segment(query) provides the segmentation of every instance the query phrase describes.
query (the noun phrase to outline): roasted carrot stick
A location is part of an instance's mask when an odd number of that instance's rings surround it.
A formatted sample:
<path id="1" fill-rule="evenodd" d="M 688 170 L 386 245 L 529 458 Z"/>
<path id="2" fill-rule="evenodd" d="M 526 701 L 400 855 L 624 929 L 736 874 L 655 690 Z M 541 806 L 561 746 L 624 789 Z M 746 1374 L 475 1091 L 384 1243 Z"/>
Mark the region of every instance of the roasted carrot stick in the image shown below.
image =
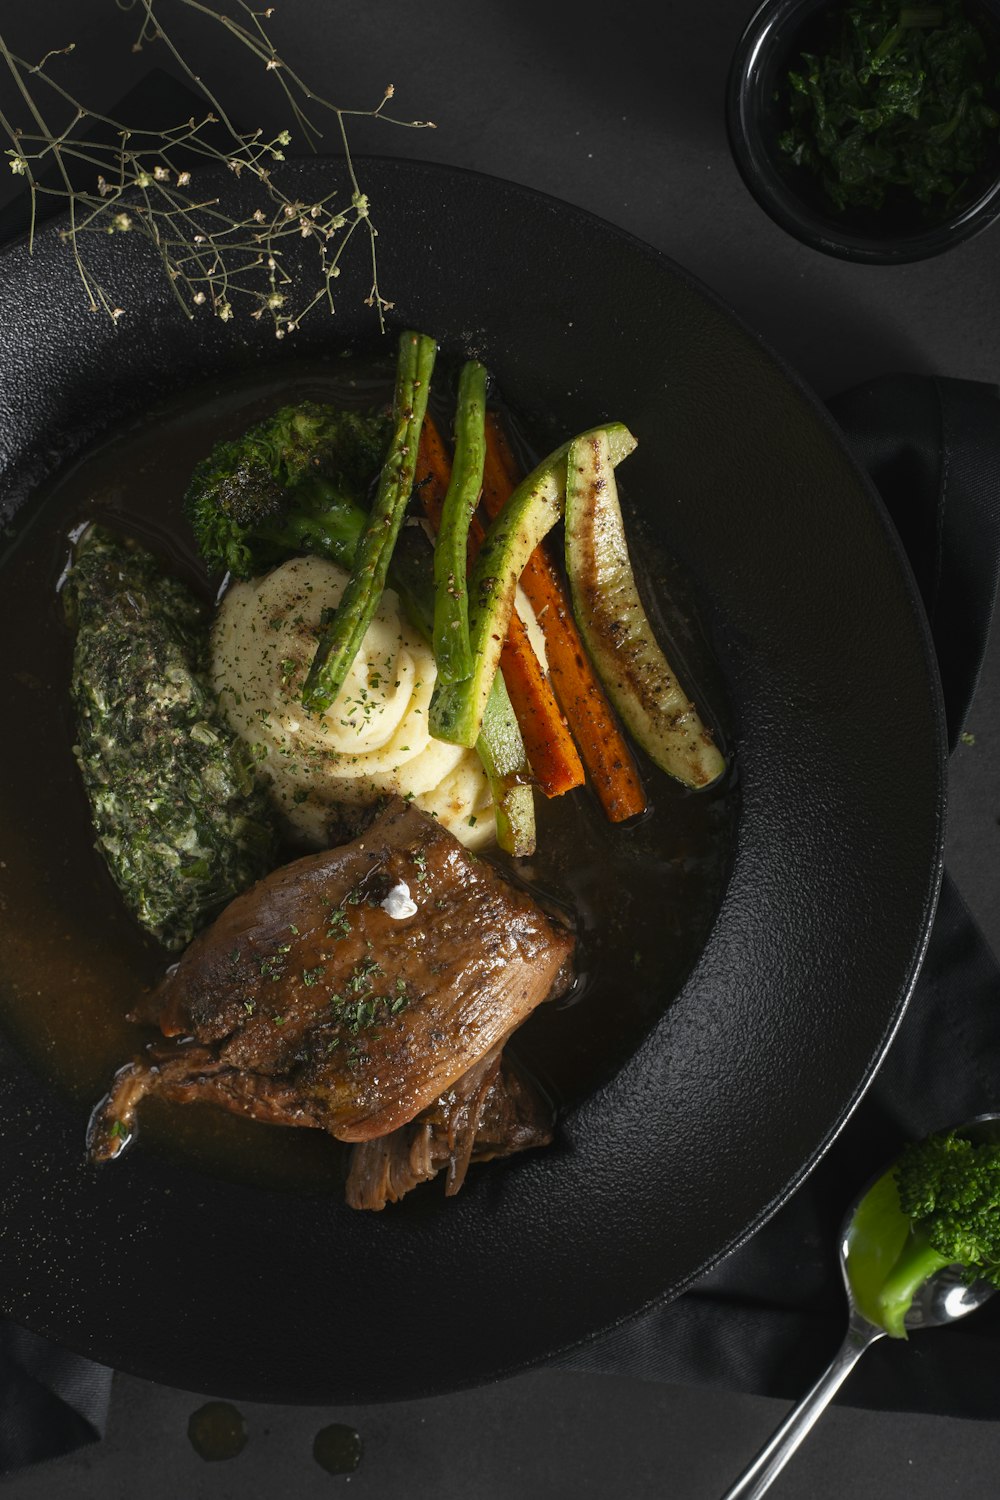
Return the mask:
<path id="1" fill-rule="evenodd" d="M 514 612 L 501 657 L 501 669 L 525 745 L 532 772 L 541 791 L 548 797 L 558 796 L 584 783 L 584 767 L 550 686 L 532 648 L 526 627 Z M 450 461 L 436 424 L 428 417 L 422 427 L 416 473 L 417 486 L 427 518 L 437 528 L 450 475 Z M 482 525 L 474 517 L 469 536 L 470 554 L 474 556 L 484 536 Z"/>
<path id="2" fill-rule="evenodd" d="M 564 585 L 543 544 L 534 551 L 520 579 L 544 635 L 550 680 L 571 728 L 595 790 L 609 820 L 618 823 L 645 810 L 646 798 L 634 758 L 583 646 Z M 491 518 L 498 513 L 518 482 L 518 468 L 497 413 L 487 412 L 486 425 L 487 446 L 484 479 L 483 504 Z"/>
<path id="3" fill-rule="evenodd" d="M 524 624 L 516 611 L 512 615 L 500 660 L 500 667 L 524 739 L 529 761 L 540 788 L 547 797 L 559 796 L 585 783 L 584 766 L 548 681 L 533 648 Z"/>

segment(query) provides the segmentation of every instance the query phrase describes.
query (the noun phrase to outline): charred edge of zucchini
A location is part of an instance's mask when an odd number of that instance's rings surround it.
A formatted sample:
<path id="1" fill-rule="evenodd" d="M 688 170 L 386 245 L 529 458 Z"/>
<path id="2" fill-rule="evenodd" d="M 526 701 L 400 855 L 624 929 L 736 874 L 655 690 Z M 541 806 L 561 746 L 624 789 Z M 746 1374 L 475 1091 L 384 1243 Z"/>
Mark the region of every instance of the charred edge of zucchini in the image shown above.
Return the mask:
<path id="1" fill-rule="evenodd" d="M 710 786 L 725 772 L 725 760 L 659 644 L 641 601 L 628 551 L 611 454 L 606 435 L 596 431 L 573 441 L 568 455 L 565 543 L 565 555 L 574 613 L 587 650 L 607 692 L 630 733 L 658 767 L 694 790 Z"/>

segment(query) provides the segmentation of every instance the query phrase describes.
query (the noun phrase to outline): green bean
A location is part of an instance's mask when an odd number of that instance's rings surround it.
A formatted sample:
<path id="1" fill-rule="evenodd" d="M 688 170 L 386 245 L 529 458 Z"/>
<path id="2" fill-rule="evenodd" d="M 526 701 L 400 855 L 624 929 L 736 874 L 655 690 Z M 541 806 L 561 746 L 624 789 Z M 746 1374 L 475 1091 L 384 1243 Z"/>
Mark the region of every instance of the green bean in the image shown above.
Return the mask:
<path id="1" fill-rule="evenodd" d="M 508 628 L 518 579 L 532 552 L 564 512 L 568 442 L 560 446 L 520 483 L 491 525 L 475 563 L 469 586 L 469 616 L 473 674 L 459 682 L 434 685 L 429 718 L 431 733 L 438 739 L 471 747 L 476 743 Z M 613 463 L 619 462 L 635 448 L 635 439 L 621 423 L 613 423 L 592 432 L 606 432 Z"/>
<path id="2" fill-rule="evenodd" d="M 482 489 L 485 454 L 485 412 L 487 371 L 481 364 L 471 361 L 463 365 L 459 380 L 455 426 L 455 448 L 450 481 L 446 492 L 434 554 L 435 605 L 433 642 L 439 682 L 448 684 L 467 678 L 473 673 L 473 658 L 470 644 L 467 581 L 467 554 L 469 527 Z"/>
<path id="3" fill-rule="evenodd" d="M 505 852 L 522 858 L 535 852 L 536 840 L 532 775 L 519 725 L 500 672 L 495 676 L 475 748 L 487 776 L 493 798 L 497 843 Z M 405 528 L 394 553 L 390 577 L 412 624 L 429 643 L 433 637 L 433 592 L 430 575 L 429 542 L 420 528 Z"/>
<path id="4" fill-rule="evenodd" d="M 408 330 L 400 338 L 394 405 L 394 431 L 370 516 L 356 553 L 351 575 L 339 605 L 321 637 L 302 693 L 303 705 L 312 712 L 324 712 L 334 703 L 351 668 L 381 598 L 393 552 L 413 486 L 419 438 L 424 416 L 437 346 L 430 337 Z"/>

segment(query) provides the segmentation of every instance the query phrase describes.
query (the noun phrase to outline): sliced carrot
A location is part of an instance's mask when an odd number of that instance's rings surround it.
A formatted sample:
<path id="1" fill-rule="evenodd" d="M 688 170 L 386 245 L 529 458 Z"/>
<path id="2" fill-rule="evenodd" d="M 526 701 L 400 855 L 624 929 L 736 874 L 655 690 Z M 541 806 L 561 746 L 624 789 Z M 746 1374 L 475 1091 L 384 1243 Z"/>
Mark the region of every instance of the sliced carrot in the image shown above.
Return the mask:
<path id="1" fill-rule="evenodd" d="M 583 646 L 562 580 L 543 544 L 534 551 L 520 579 L 544 635 L 550 680 L 571 728 L 595 790 L 609 821 L 620 822 L 643 811 L 647 804 L 638 768 L 611 706 Z M 505 432 L 495 411 L 486 413 L 487 446 L 484 479 L 483 504 L 491 518 L 498 513 L 518 482 L 518 469 Z"/>
<path id="2" fill-rule="evenodd" d="M 450 458 L 435 422 L 427 415 L 421 430 L 415 479 L 415 488 L 420 496 L 423 507 L 435 531 L 440 522 L 446 490 L 450 479 L 451 465 Z"/>
<path id="3" fill-rule="evenodd" d="M 501 669 L 524 742 L 529 763 L 540 790 L 548 797 L 559 796 L 585 782 L 584 767 L 551 687 L 533 649 L 525 625 L 515 611 L 501 655 Z M 435 423 L 427 416 L 422 426 L 416 474 L 416 488 L 431 525 L 437 527 L 450 475 L 450 459 Z M 469 541 L 470 557 L 475 555 L 485 534 L 480 522 L 473 517 Z"/>
<path id="4" fill-rule="evenodd" d="M 541 790 L 549 797 L 559 796 L 583 784 L 585 779 L 583 764 L 533 647 L 524 624 L 516 611 L 512 615 L 501 657 L 501 669 L 525 744 L 528 759 Z"/>

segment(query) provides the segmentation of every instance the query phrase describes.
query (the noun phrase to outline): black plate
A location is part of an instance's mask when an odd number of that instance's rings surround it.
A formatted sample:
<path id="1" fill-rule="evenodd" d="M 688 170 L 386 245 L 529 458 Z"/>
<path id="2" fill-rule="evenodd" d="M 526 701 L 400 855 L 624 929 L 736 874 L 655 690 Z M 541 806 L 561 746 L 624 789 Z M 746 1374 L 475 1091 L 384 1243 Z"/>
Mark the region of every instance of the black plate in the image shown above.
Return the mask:
<path id="1" fill-rule="evenodd" d="M 639 434 L 634 493 L 663 496 L 645 521 L 690 576 L 735 719 L 743 806 L 732 876 L 711 937 L 682 992 L 619 1075 L 564 1121 L 563 1149 L 483 1172 L 450 1204 L 430 1192 L 380 1216 L 352 1214 L 331 1198 L 285 1195 L 207 1178 L 137 1149 L 115 1169 L 96 1173 L 82 1161 L 80 1112 L 46 1090 L 10 1047 L 0 1055 L 3 1196 L 0 1271 L 3 1313 L 96 1359 L 173 1385 L 250 1398 L 348 1402 L 412 1396 L 479 1382 L 539 1361 L 679 1291 L 776 1208 L 832 1139 L 871 1076 L 902 1013 L 925 943 L 941 871 L 944 745 L 938 690 L 917 595 L 880 506 L 817 401 L 707 292 L 658 253 L 586 214 L 513 185 L 436 166 L 372 160 L 364 170 L 383 227 L 381 280 L 396 304 L 392 317 L 483 357 L 543 437 L 606 417 L 622 417 Z M 174 310 L 157 266 L 132 245 L 115 295 L 128 312 L 117 327 L 84 309 L 69 254 L 48 229 L 31 260 L 22 244 L 3 257 L 0 442 L 6 505 L 29 503 L 34 486 L 100 434 L 168 392 L 251 363 L 372 334 L 363 263 L 343 276 L 336 324 L 318 318 L 281 346 L 261 324 L 186 323 Z M 305 199 L 327 190 L 336 167 L 318 162 L 298 165 Z M 98 240 L 94 252 L 110 280 L 114 245 Z"/>

